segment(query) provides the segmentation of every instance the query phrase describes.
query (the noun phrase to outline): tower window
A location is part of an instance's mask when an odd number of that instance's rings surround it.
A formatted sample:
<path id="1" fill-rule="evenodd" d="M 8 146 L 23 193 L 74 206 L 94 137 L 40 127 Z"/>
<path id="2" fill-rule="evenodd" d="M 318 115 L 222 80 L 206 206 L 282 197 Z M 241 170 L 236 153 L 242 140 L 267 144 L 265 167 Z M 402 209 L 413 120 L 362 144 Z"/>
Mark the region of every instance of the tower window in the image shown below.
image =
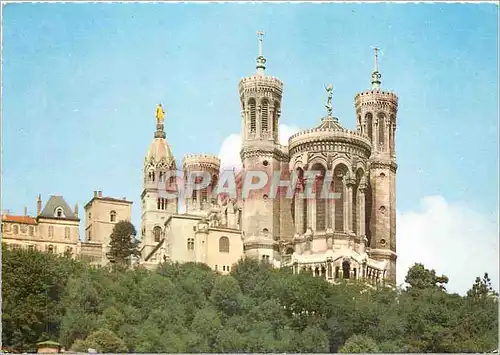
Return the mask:
<path id="1" fill-rule="evenodd" d="M 256 104 L 255 99 L 250 99 L 249 101 L 250 119 L 250 131 L 253 133 L 257 132 L 256 131 Z"/>
<path id="2" fill-rule="evenodd" d="M 115 211 L 111 211 L 110 214 L 110 221 L 112 222 L 116 222 L 116 213 Z"/>
<path id="3" fill-rule="evenodd" d="M 262 103 L 262 114 L 261 112 L 262 118 L 262 125 L 261 130 L 262 132 L 266 132 L 268 131 L 268 127 L 269 105 L 267 100 L 264 100 Z"/>
<path id="4" fill-rule="evenodd" d="M 161 238 L 161 227 L 157 226 L 155 226 L 153 230 L 154 237 L 154 241 L 157 242 L 159 242 Z"/>
<path id="5" fill-rule="evenodd" d="M 266 160 L 264 160 L 263 163 L 264 166 L 268 166 L 269 164 L 270 163 Z"/>
<path id="6" fill-rule="evenodd" d="M 229 238 L 224 236 L 223 236 L 219 239 L 219 252 L 229 253 L 230 249 L 230 245 Z"/>
<path id="7" fill-rule="evenodd" d="M 188 238 L 187 243 L 187 249 L 190 250 L 194 250 L 194 239 L 192 238 Z"/>

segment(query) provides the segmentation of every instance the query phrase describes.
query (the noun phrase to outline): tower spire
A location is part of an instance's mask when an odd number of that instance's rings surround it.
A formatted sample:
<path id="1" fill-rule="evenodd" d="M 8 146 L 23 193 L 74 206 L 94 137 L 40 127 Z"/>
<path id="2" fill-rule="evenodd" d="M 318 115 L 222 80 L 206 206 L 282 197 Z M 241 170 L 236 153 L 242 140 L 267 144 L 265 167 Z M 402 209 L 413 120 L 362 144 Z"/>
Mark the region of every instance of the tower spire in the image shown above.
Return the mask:
<path id="1" fill-rule="evenodd" d="M 264 55 L 263 57 L 262 44 L 264 32 L 260 30 L 257 33 L 258 37 L 259 49 L 259 54 L 257 58 L 257 65 L 256 67 L 258 76 L 259 75 L 263 75 L 265 68 L 266 59 L 265 59 Z"/>
<path id="2" fill-rule="evenodd" d="M 381 49 L 377 47 L 373 47 L 374 53 L 374 70 L 372 74 L 372 82 L 371 80 L 372 85 L 372 89 L 374 89 L 379 90 L 380 88 L 381 80 L 380 82 L 381 76 L 381 75 L 378 70 L 378 53 Z"/>

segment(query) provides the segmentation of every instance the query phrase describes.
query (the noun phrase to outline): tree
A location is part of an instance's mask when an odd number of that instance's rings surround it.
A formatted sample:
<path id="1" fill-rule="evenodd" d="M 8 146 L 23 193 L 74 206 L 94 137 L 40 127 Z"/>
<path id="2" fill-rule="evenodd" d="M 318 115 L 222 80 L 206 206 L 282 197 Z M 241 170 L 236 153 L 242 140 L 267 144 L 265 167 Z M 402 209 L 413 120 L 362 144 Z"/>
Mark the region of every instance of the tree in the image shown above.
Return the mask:
<path id="1" fill-rule="evenodd" d="M 99 352 L 108 353 L 116 353 L 127 352 L 127 348 L 123 340 L 118 337 L 115 333 L 109 330 L 105 329 L 98 329 L 90 334 L 85 341 L 85 344 L 89 347 L 95 349 Z"/>
<path id="2" fill-rule="evenodd" d="M 498 296 L 498 293 L 494 291 L 491 284 L 491 280 L 488 275 L 488 273 L 485 273 L 482 279 L 479 277 L 476 278 L 475 282 L 472 287 L 467 293 L 467 297 L 476 300 L 485 298 L 491 296 Z"/>
<path id="3" fill-rule="evenodd" d="M 371 338 L 366 336 L 360 335 L 353 335 L 348 339 L 344 345 L 340 348 L 339 353 L 376 353 L 380 351 L 375 341 Z"/>
<path id="4" fill-rule="evenodd" d="M 110 251 L 107 256 L 110 261 L 116 264 L 124 266 L 128 264 L 131 257 L 139 255 L 139 242 L 135 239 L 136 231 L 132 223 L 128 221 L 121 221 L 116 223 L 110 236 Z"/>
<path id="5" fill-rule="evenodd" d="M 405 282 L 409 284 L 411 288 L 415 290 L 419 290 L 431 288 L 437 288 L 445 291 L 446 290 L 445 286 L 448 282 L 448 277 L 444 276 L 437 276 L 435 270 L 430 270 L 425 268 L 423 264 L 416 263 L 409 270 L 405 279 Z"/>

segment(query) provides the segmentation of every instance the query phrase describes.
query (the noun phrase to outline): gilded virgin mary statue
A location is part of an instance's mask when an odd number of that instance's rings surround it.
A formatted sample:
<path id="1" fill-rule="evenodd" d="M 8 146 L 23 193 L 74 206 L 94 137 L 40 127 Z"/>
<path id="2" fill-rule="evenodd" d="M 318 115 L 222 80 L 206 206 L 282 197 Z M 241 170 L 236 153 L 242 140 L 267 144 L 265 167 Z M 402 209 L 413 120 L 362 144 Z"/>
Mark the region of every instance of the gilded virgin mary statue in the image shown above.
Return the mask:
<path id="1" fill-rule="evenodd" d="M 163 123 L 165 116 L 165 112 L 164 112 L 161 104 L 158 104 L 156 108 L 156 119 L 158 124 L 163 124 Z"/>

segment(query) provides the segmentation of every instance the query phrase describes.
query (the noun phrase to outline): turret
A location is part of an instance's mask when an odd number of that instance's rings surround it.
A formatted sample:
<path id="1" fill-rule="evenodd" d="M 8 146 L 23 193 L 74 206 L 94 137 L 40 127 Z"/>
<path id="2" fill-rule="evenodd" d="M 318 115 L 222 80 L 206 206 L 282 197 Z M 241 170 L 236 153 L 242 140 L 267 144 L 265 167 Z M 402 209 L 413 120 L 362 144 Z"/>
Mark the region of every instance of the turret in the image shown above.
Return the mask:
<path id="1" fill-rule="evenodd" d="M 220 164 L 220 159 L 216 156 L 204 154 L 198 154 L 194 155 L 186 155 L 183 160 L 183 170 L 186 183 L 199 184 L 205 185 L 209 183 L 207 186 L 201 189 L 196 189 L 194 185 L 185 190 L 191 192 L 190 196 L 185 196 L 186 213 L 191 214 L 197 214 L 201 213 L 206 214 L 217 202 L 216 197 L 212 194 L 217 186 Z M 210 181 L 205 182 L 201 181 L 204 178 L 210 178 Z M 206 176 L 202 178 L 201 173 Z"/>
<path id="2" fill-rule="evenodd" d="M 372 76 L 372 90 L 362 92 L 356 95 L 355 100 L 357 119 L 357 130 L 371 141 L 372 151 L 369 161 L 369 184 L 366 191 L 367 195 L 366 212 L 367 216 L 366 225 L 366 234 L 369 244 L 369 255 L 374 259 L 387 261 L 389 265 L 388 273 L 385 278 L 395 283 L 396 275 L 396 172 L 395 139 L 398 98 L 395 94 L 381 89 L 381 76 L 378 66 L 378 48 L 374 48 L 375 67 Z"/>

